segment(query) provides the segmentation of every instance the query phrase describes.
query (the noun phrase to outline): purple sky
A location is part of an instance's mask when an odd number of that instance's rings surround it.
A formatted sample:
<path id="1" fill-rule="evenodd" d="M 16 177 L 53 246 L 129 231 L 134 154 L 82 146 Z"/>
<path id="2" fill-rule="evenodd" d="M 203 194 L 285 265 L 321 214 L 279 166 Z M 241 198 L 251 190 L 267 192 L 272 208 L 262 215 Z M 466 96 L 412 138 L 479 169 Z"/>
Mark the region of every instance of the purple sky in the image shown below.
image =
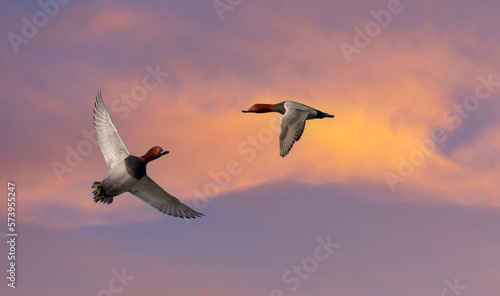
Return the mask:
<path id="1" fill-rule="evenodd" d="M 423 295 L 496 295 L 498 291 L 499 246 L 500 167 L 499 104 L 500 72 L 499 2 L 493 1 L 282 1 L 270 3 L 266 1 L 68 1 L 9 1 L 0 12 L 0 67 L 2 154 L 2 180 L 16 182 L 18 231 L 17 289 L 0 286 L 1 295 Z M 90 186 L 108 171 L 99 148 L 93 144 L 92 108 L 96 93 L 100 90 L 123 142 L 132 154 L 141 155 L 157 144 L 172 153 L 148 165 L 148 174 L 170 193 L 207 216 L 188 222 L 162 214 L 128 193 L 117 197 L 112 205 L 93 204 Z M 260 115 L 240 113 L 255 103 L 275 103 L 285 100 L 296 100 L 335 115 L 334 119 L 308 121 L 304 134 L 285 159 L 279 157 L 278 134 L 271 129 L 279 117 L 273 114 Z M 0 267 L 7 269 L 6 221 L 0 228 Z M 330 254 L 321 240 L 338 244 Z M 228 166 L 236 164 L 239 172 L 228 176 Z M 456 280 L 463 289 L 458 293 L 449 287 Z M 142 95 L 145 80 L 155 85 Z M 0 207 L 3 218 L 7 214 L 5 198 Z M 116 277 L 124 269 L 130 280 Z"/>

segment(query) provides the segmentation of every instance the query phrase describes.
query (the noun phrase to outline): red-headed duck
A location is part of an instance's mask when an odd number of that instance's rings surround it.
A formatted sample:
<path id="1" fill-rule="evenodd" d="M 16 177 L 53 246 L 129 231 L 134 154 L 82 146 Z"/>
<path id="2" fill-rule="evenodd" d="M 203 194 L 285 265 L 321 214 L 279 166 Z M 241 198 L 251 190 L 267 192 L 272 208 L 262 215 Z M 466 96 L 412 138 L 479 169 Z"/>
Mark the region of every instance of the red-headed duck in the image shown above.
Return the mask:
<path id="1" fill-rule="evenodd" d="M 279 138 L 280 144 L 280 156 L 285 157 L 290 151 L 295 142 L 299 140 L 304 130 L 306 120 L 315 119 L 321 119 L 326 117 L 333 118 L 334 116 L 300 103 L 293 101 L 285 101 L 275 104 L 255 104 L 247 110 L 243 110 L 242 112 L 249 113 L 262 113 L 275 112 L 280 113 L 283 115 L 280 120 L 280 134 Z"/>
<path id="2" fill-rule="evenodd" d="M 94 182 L 93 187 L 94 201 L 109 204 L 113 202 L 112 198 L 125 192 L 129 192 L 138 197 L 160 211 L 169 215 L 182 218 L 195 218 L 203 215 L 182 203 L 176 198 L 165 191 L 150 178 L 146 173 L 146 167 L 147 163 L 169 153 L 158 146 L 152 147 L 147 153 L 140 157 L 134 156 L 129 153 L 121 139 L 112 121 L 103 101 L 101 92 L 99 92 L 96 98 L 94 109 L 94 125 L 98 142 L 107 165 L 109 169 L 102 182 Z"/>

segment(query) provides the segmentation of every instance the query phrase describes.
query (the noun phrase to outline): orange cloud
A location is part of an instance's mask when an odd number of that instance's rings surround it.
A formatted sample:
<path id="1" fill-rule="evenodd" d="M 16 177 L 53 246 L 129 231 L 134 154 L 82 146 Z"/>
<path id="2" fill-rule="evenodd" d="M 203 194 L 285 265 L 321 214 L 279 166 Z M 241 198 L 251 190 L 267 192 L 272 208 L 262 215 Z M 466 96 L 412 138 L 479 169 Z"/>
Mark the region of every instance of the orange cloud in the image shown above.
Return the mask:
<path id="1" fill-rule="evenodd" d="M 314 22 L 298 23 L 288 17 L 275 18 L 255 24 L 258 28 L 269 28 L 270 32 L 259 31 L 244 38 L 233 38 L 244 29 L 239 26 L 225 26 L 215 33 L 170 11 L 163 18 L 151 11 L 135 11 L 126 7 L 104 9 L 94 14 L 89 13 L 92 7 L 83 5 L 61 16 L 61 23 L 74 18 L 80 24 L 69 41 L 73 46 L 92 41 L 109 56 L 109 64 L 100 65 L 104 58 L 86 59 L 77 54 L 68 54 L 60 64 L 28 59 L 49 77 L 46 88 L 8 80 L 7 94 L 13 93 L 11 85 L 19 90 L 19 102 L 31 106 L 26 113 L 33 122 L 54 121 L 51 128 L 44 127 L 43 136 L 30 124 L 19 122 L 19 130 L 35 143 L 49 143 L 37 150 L 37 157 L 25 153 L 24 148 L 7 161 L 13 168 L 17 158 L 30 163 L 31 171 L 19 166 L 11 172 L 26 182 L 26 201 L 52 203 L 88 211 L 106 211 L 90 203 L 90 183 L 103 177 L 107 169 L 97 146 L 60 183 L 50 164 L 55 161 L 64 164 L 68 146 L 74 149 L 84 138 L 82 130 L 92 131 L 92 102 L 97 90 L 102 87 L 107 108 L 142 82 L 147 66 L 158 66 L 171 74 L 121 119 L 119 112 L 109 111 L 130 153 L 140 155 L 156 144 L 171 151 L 169 155 L 151 164 L 148 169 L 151 176 L 170 193 L 187 202 L 200 192 L 216 184 L 220 193 L 284 179 L 291 179 L 312 184 L 362 181 L 386 186 L 385 171 L 397 172 L 402 158 L 407 160 L 413 152 L 421 150 L 417 142 L 431 137 L 434 127 L 441 127 L 451 135 L 452 129 L 443 116 L 457 101 L 456 93 L 474 93 L 478 75 L 494 74 L 499 59 L 478 63 L 482 58 L 465 54 L 458 49 L 481 50 L 487 45 L 476 37 L 470 24 L 463 25 L 460 32 L 446 32 L 430 25 L 407 29 L 392 23 L 348 64 L 339 48 L 340 42 L 352 40 L 353 28 L 327 29 Z M 461 204 L 498 206 L 496 150 L 497 141 L 492 128 L 449 155 L 439 149 L 429 156 L 402 182 L 398 183 L 393 199 L 399 199 L 416 190 L 426 196 L 426 202 L 448 202 Z M 335 115 L 334 119 L 308 121 L 304 135 L 284 160 L 279 157 L 277 132 L 269 133 L 271 124 L 276 121 L 277 115 L 241 114 L 241 110 L 255 103 L 274 103 L 289 99 L 299 101 Z M 113 61 L 116 47 L 105 40 L 109 35 L 128 42 L 130 51 L 148 59 L 123 70 L 131 54 Z M 67 34 L 64 25 L 47 30 L 48 40 Z M 16 78 L 26 73 L 12 61 L 4 60 Z M 238 173 L 230 176 L 229 183 L 212 176 L 226 176 L 229 166 L 236 164 Z M 128 211 L 138 204 L 112 204 L 110 211 Z M 32 206 L 29 219 L 43 223 Z M 250 22 L 253 11 L 249 5 L 249 15 L 245 14 L 241 22 Z M 476 124 L 473 119 L 463 122 L 464 126 Z M 421 197 L 408 197 L 419 202 Z M 110 221 L 102 217 L 94 221 Z"/>

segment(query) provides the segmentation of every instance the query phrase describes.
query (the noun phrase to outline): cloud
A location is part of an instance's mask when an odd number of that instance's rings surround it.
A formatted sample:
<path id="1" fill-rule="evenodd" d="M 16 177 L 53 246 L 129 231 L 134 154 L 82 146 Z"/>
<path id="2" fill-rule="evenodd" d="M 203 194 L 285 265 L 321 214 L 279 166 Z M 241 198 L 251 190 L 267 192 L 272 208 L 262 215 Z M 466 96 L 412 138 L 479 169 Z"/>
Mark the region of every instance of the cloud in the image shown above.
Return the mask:
<path id="1" fill-rule="evenodd" d="M 153 295 L 168 288 L 171 293 L 183 292 L 194 294 L 204 290 L 221 295 L 266 295 L 276 288 L 290 294 L 292 284 L 281 281 L 283 273 L 312 255 L 318 239 L 330 236 L 332 242 L 340 243 L 340 247 L 305 280 L 301 280 L 297 293 L 308 295 L 330 292 L 355 294 L 392 288 L 388 295 L 407 295 L 439 294 L 445 286 L 443 282 L 458 277 L 460 283 L 468 286 L 468 291 L 481 291 L 483 295 L 494 295 L 498 289 L 497 279 L 484 274 L 493 274 L 497 267 L 494 258 L 498 258 L 498 233 L 493 226 L 498 218 L 496 209 L 450 205 L 431 206 L 400 201 L 394 202 L 367 200 L 364 195 L 385 195 L 384 190 L 361 183 L 356 187 L 339 185 L 325 186 L 311 186 L 289 182 L 277 184 L 268 184 L 226 195 L 214 201 L 203 220 L 187 225 L 182 220 L 170 219 L 68 229 L 47 229 L 28 224 L 24 226 L 19 252 L 23 257 L 19 262 L 26 285 L 19 285 L 19 294 L 34 288 L 41 295 L 66 295 L 65 291 L 76 289 L 82 294 L 94 294 L 105 287 L 112 277 L 111 271 L 125 268 L 126 273 L 135 277 L 123 291 L 124 295 L 135 295 L 142 291 Z M 52 273 L 43 273 L 48 267 Z M 52 286 L 61 287 L 57 291 Z"/>
<path id="2" fill-rule="evenodd" d="M 65 165 L 68 151 L 87 139 L 83 132 L 92 130 L 92 104 L 97 90 L 102 89 L 112 117 L 124 142 L 132 153 L 139 155 L 155 144 L 169 150 L 171 154 L 151 164 L 147 172 L 172 194 L 187 202 L 212 183 L 218 184 L 213 176 L 223 174 L 229 163 L 236 162 L 242 170 L 225 186 L 218 186 L 220 194 L 269 182 L 292 180 L 318 185 L 342 182 L 348 184 L 363 182 L 387 187 L 384 171 L 396 172 L 401 161 L 420 149 L 419 142 L 431 137 L 434 128 L 442 127 L 449 139 L 438 146 L 388 198 L 422 202 L 498 206 L 498 192 L 493 130 L 497 127 L 495 94 L 458 128 L 454 130 L 443 114 L 474 91 L 480 75 L 498 77 L 496 72 L 498 44 L 489 38 L 497 18 L 483 18 L 493 11 L 484 6 L 472 6 L 464 2 L 453 6 L 458 13 L 448 11 L 451 2 L 437 5 L 426 2 L 408 4 L 371 43 L 347 63 L 339 47 L 340 42 L 353 42 L 355 26 L 362 26 L 372 18 L 369 11 L 383 9 L 387 3 L 358 3 L 332 8 L 331 3 L 310 4 L 266 4 L 257 1 L 239 6 L 221 23 L 209 2 L 199 5 L 155 3 L 150 9 L 127 2 L 105 4 L 81 3 L 66 6 L 17 56 L 5 42 L 0 46 L 1 62 L 5 67 L 0 84 L 10 109 L 3 111 L 1 133 L 15 137 L 0 147 L 2 153 L 9 156 L 3 164 L 11 169 L 4 176 L 25 184 L 30 220 L 55 225 L 37 214 L 38 207 L 54 205 L 92 211 L 96 206 L 88 203 L 91 182 L 103 177 L 107 169 L 96 146 L 61 183 L 51 165 L 54 161 Z M 297 100 L 337 116 L 333 119 L 308 121 L 304 135 L 285 160 L 278 157 L 278 134 L 268 134 L 269 138 L 255 146 L 250 143 L 252 138 L 266 133 L 276 116 L 240 113 L 254 103 L 275 103 L 283 100 Z M 125 115 L 112 105 L 123 101 L 148 74 L 147 67 L 157 67 L 171 74 Z M 138 204 L 121 205 L 117 201 L 108 211 L 127 211 Z M 13 5 L 19 18 L 32 13 L 28 8 Z M 12 17 L 1 21 L 15 29 Z"/>

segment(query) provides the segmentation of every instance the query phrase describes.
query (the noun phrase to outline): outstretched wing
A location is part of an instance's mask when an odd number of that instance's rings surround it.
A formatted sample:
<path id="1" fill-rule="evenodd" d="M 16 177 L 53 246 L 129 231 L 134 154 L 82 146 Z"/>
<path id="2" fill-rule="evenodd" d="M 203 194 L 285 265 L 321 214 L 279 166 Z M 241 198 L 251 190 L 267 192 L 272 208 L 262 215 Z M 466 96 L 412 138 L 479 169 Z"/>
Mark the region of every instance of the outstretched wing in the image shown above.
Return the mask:
<path id="1" fill-rule="evenodd" d="M 150 178 L 146 174 L 130 192 L 155 208 L 162 212 L 175 217 L 186 218 L 196 218 L 204 215 L 194 210 L 182 203 L 176 198 L 168 193 L 158 185 Z"/>
<path id="2" fill-rule="evenodd" d="M 97 139 L 106 163 L 109 169 L 130 155 L 128 151 L 120 138 L 103 101 L 101 91 L 99 91 L 95 102 L 93 115 L 95 131 L 96 131 Z"/>
<path id="3" fill-rule="evenodd" d="M 308 112 L 304 112 L 304 110 L 297 109 L 292 107 L 288 107 L 285 103 L 286 114 L 281 117 L 280 122 L 281 125 L 280 130 L 280 156 L 285 157 L 289 153 L 295 142 L 299 140 L 304 130 Z"/>

